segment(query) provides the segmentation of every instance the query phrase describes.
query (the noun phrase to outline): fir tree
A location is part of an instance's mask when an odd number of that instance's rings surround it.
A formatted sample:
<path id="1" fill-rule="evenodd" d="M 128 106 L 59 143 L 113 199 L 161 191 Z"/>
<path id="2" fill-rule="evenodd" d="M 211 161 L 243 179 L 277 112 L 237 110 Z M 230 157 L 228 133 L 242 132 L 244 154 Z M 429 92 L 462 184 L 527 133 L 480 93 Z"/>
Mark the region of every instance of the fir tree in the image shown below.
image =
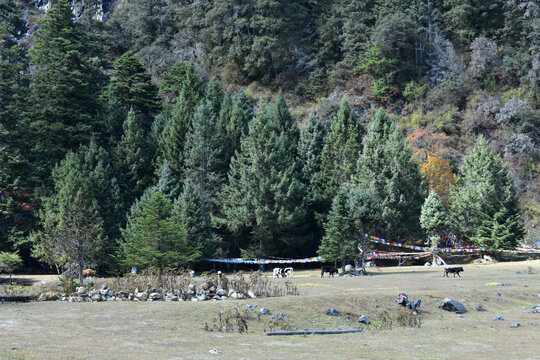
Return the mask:
<path id="1" fill-rule="evenodd" d="M 134 54 L 130 50 L 121 56 L 115 63 L 115 67 L 112 74 L 110 92 L 123 104 L 125 109 L 133 109 L 136 114 L 150 115 L 154 115 L 159 111 L 161 106 L 158 94 L 158 88 L 152 84 L 150 75 Z"/>
<path id="2" fill-rule="evenodd" d="M 175 220 L 185 229 L 186 233 L 187 244 L 192 247 L 200 249 L 201 255 L 208 258 L 214 256 L 216 249 L 216 242 L 211 230 L 210 215 L 207 209 L 202 195 L 197 186 L 190 182 L 184 185 L 184 190 L 181 195 L 175 203 L 173 211 Z"/>
<path id="3" fill-rule="evenodd" d="M 230 115 L 227 119 L 226 131 L 227 135 L 228 153 L 230 157 L 234 156 L 235 152 L 240 150 L 241 139 L 248 133 L 249 124 L 254 116 L 254 109 L 251 101 L 242 90 L 234 95 L 232 101 L 232 105 Z M 226 107 L 222 107 L 222 109 L 226 109 Z M 227 112 L 223 112 L 224 116 Z"/>
<path id="4" fill-rule="evenodd" d="M 170 102 L 175 103 L 177 98 L 180 94 L 184 86 L 192 90 L 201 96 L 203 93 L 203 87 L 193 63 L 186 64 L 182 62 L 177 62 L 171 69 L 168 74 L 164 76 L 159 90 L 159 94 L 164 97 L 166 102 Z"/>
<path id="5" fill-rule="evenodd" d="M 135 266 L 143 269 L 150 266 L 158 268 L 160 276 L 164 269 L 185 266 L 199 258 L 199 251 L 186 243 L 186 229 L 172 218 L 172 203 L 158 191 L 146 192 L 132 207 L 129 214 L 126 228 L 122 230 L 122 241 L 121 263 L 127 267 Z"/>
<path id="6" fill-rule="evenodd" d="M 130 110 L 123 126 L 124 132 L 115 152 L 115 165 L 116 173 L 120 181 L 125 205 L 129 207 L 135 199 L 139 197 L 150 184 L 152 181 L 152 170 L 151 163 L 154 151 L 150 138 L 146 133 L 140 121 L 135 115 L 134 111 Z"/>
<path id="7" fill-rule="evenodd" d="M 324 258 L 325 261 L 336 261 L 341 260 L 343 268 L 345 265 L 345 261 L 354 259 L 357 252 L 357 247 L 362 240 L 366 231 L 370 231 L 376 222 L 380 220 L 380 208 L 376 197 L 368 191 L 354 187 L 348 186 L 343 186 L 334 199 L 328 216 L 328 220 L 325 226 L 325 235 L 323 238 L 318 251 L 318 255 Z"/>
<path id="8" fill-rule="evenodd" d="M 290 253 L 292 249 L 298 249 L 303 245 L 300 241 L 305 234 L 306 200 L 306 190 L 300 179 L 300 165 L 297 160 L 297 145 L 299 133 L 296 123 L 283 105 L 283 101 L 279 100 L 277 104 L 270 104 L 267 109 L 261 108 L 255 118 L 250 124 L 248 135 L 241 141 L 241 150 L 232 161 L 229 176 L 229 184 L 225 186 L 221 198 L 228 228 L 236 234 L 250 233 L 251 240 L 242 242 L 247 247 L 244 256 L 260 256 Z"/>
<path id="9" fill-rule="evenodd" d="M 39 233 L 33 235 L 33 239 L 35 243 L 34 255 L 49 264 L 69 263 L 73 262 L 77 264 L 77 269 L 79 273 L 79 283 L 82 284 L 83 280 L 82 272 L 86 264 L 97 259 L 103 240 L 103 223 L 97 202 L 92 195 L 93 186 L 90 180 L 81 169 L 78 156 L 69 152 L 63 162 L 53 170 L 54 188 L 54 196 L 42 198 L 43 210 L 40 215 L 43 228 Z"/>
<path id="10" fill-rule="evenodd" d="M 86 36 L 79 23 L 73 21 L 73 15 L 70 7 L 66 0 L 59 0 L 47 11 L 47 15 L 41 22 L 31 54 L 31 62 L 34 67 L 31 89 L 32 105 L 30 126 L 34 134 L 32 142 L 38 176 L 42 179 L 48 175 L 52 166 L 63 158 L 68 150 L 77 148 L 81 143 L 88 142 L 92 132 L 97 130 L 96 118 L 96 90 L 92 75 L 94 71 L 86 56 Z"/>
<path id="11" fill-rule="evenodd" d="M 190 129 L 194 111 L 201 98 L 201 94 L 195 89 L 190 88 L 185 83 L 169 118 L 165 120 L 163 132 L 159 140 L 159 145 L 163 158 L 169 162 L 169 165 L 175 177 L 180 181 L 183 165 L 184 167 L 184 152 L 187 133 Z"/>
<path id="12" fill-rule="evenodd" d="M 321 156 L 321 170 L 316 176 L 316 180 L 317 186 L 320 190 L 320 200 L 325 209 L 329 209 L 332 201 L 338 190 L 341 185 L 350 180 L 351 176 L 355 173 L 358 157 L 361 150 L 361 135 L 357 120 L 352 113 L 348 105 L 347 101 L 343 98 L 337 115 L 332 121 L 330 130 L 325 140 Z"/>
<path id="13" fill-rule="evenodd" d="M 217 208 L 216 201 L 216 196 L 222 185 L 227 171 L 226 167 L 227 161 L 224 155 L 222 146 L 223 140 L 220 133 L 217 128 L 217 120 L 211 103 L 207 102 L 199 105 L 194 115 L 192 125 L 187 137 L 185 155 L 185 180 L 196 184 L 200 187 L 206 208 L 211 212 L 215 212 Z"/>
<path id="14" fill-rule="evenodd" d="M 221 106 L 224 97 L 224 93 L 217 78 L 213 76 L 210 80 L 206 87 L 204 95 L 205 100 L 211 107 L 216 117 L 220 115 Z"/>
<path id="15" fill-rule="evenodd" d="M 157 185 L 156 186 L 159 191 L 171 202 L 175 200 L 180 194 L 180 185 L 175 178 L 172 173 L 169 166 L 167 161 L 165 161 L 162 166 Z"/>
<path id="16" fill-rule="evenodd" d="M 450 223 L 446 210 L 442 201 L 437 193 L 433 189 L 425 200 L 421 211 L 420 222 L 421 226 L 429 236 L 433 248 L 437 247 L 441 232 L 445 230 L 449 227 Z"/>
<path id="17" fill-rule="evenodd" d="M 368 126 L 367 132 L 363 142 L 363 151 L 358 161 L 358 172 L 354 180 L 359 186 L 372 189 L 379 199 L 383 209 L 382 216 L 383 222 L 377 230 L 380 233 L 386 233 L 389 238 L 396 238 L 405 239 L 421 233 L 419 218 L 424 197 L 422 177 L 417 164 L 400 129 L 385 115 L 384 111 L 379 110 Z"/>
<path id="18" fill-rule="evenodd" d="M 479 137 L 472 151 L 465 159 L 461 171 L 462 175 L 457 177 L 457 183 L 451 194 L 451 214 L 456 227 L 464 237 L 470 239 L 474 244 L 488 249 L 513 248 L 523 237 L 524 231 L 521 222 L 521 214 L 512 180 L 509 171 L 503 164 L 501 158 L 491 150 L 488 143 L 483 137 Z"/>
<path id="19" fill-rule="evenodd" d="M 321 157 L 326 133 L 326 129 L 320 120 L 316 110 L 312 109 L 307 124 L 301 133 L 300 141 L 298 150 L 300 159 L 302 164 L 302 171 L 304 183 L 307 185 L 309 190 L 311 203 L 316 203 L 318 199 L 320 199 L 321 194 L 316 182 L 318 174 L 321 169 Z"/>

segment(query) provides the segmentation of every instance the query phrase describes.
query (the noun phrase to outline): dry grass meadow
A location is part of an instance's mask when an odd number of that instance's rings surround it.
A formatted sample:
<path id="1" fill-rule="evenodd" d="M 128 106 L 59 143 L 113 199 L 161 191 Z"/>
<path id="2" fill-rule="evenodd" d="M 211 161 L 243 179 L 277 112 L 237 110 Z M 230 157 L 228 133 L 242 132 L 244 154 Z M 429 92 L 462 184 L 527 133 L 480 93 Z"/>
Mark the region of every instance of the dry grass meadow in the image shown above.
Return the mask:
<path id="1" fill-rule="evenodd" d="M 297 271 L 292 280 L 300 289 L 300 296 L 261 299 L 196 302 L 121 302 L 75 303 L 49 302 L 14 303 L 0 305 L 0 358 L 17 359 L 304 359 L 540 359 L 540 325 L 534 326 L 531 322 L 540 323 L 540 313 L 525 313 L 540 302 L 540 260 L 531 261 L 476 265 L 464 265 L 465 270 L 461 277 L 442 278 L 443 268 L 396 267 L 370 271 L 370 276 L 350 278 L 320 278 L 318 271 Z M 269 308 L 274 316 L 280 312 L 287 313 L 287 320 L 274 325 L 266 316 L 258 316 L 256 310 L 249 311 L 248 333 L 205 331 L 205 324 L 213 325 L 220 311 L 232 311 L 235 305 L 244 310 L 244 303 Z M 266 336 L 265 331 L 282 328 L 297 330 L 364 328 L 360 333 L 334 335 Z M 399 292 L 406 292 L 411 300 L 422 299 L 420 318 L 411 320 L 407 311 L 399 309 L 395 301 Z M 449 297 L 464 304 L 468 311 L 463 316 L 438 309 L 440 300 Z M 368 326 L 356 322 L 354 314 L 365 314 L 373 323 Z M 334 318 L 323 313 L 329 307 L 335 307 L 342 315 Z M 481 304 L 487 311 L 478 313 L 473 308 Z M 503 321 L 493 321 L 494 315 L 502 315 Z M 510 323 L 521 323 L 519 328 L 510 328 Z M 409 326 L 408 320 L 415 322 L 417 326 Z M 349 320 L 344 314 L 348 312 L 353 316 Z"/>

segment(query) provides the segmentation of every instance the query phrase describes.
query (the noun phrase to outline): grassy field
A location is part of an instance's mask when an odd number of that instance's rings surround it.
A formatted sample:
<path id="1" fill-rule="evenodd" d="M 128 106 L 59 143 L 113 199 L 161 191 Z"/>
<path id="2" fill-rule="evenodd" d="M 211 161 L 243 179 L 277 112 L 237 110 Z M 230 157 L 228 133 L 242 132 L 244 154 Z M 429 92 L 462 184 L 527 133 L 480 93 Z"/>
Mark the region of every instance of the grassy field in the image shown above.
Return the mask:
<path id="1" fill-rule="evenodd" d="M 300 296 L 217 302 L 117 302 L 83 303 L 43 302 L 5 304 L 0 306 L 0 358 L 19 359 L 324 359 L 540 359 L 540 326 L 532 326 L 531 322 L 540 323 L 540 313 L 523 313 L 540 302 L 540 260 L 533 261 L 466 266 L 461 278 L 442 278 L 443 268 L 408 267 L 373 270 L 369 276 L 352 278 L 320 278 L 317 271 L 296 272 L 292 280 L 300 289 Z M 267 336 L 264 331 L 279 330 L 266 316 L 259 317 L 256 310 L 251 310 L 247 334 L 204 331 L 205 322 L 212 326 L 220 310 L 231 311 L 235 305 L 244 310 L 244 304 L 268 307 L 274 315 L 280 312 L 287 313 L 287 321 L 282 323 L 284 327 L 292 329 L 338 329 L 365 328 L 359 333 L 337 335 Z M 420 328 L 401 324 L 398 317 L 408 318 L 409 313 L 399 308 L 395 302 L 398 292 L 406 292 L 411 300 L 422 299 Z M 462 315 L 447 312 L 438 308 L 441 299 L 448 297 L 463 303 L 468 311 Z M 373 323 L 367 326 L 345 316 L 331 317 L 322 312 L 332 306 L 342 313 L 366 314 Z M 481 304 L 487 311 L 478 313 L 473 308 Z M 504 321 L 493 321 L 494 315 L 502 315 Z M 519 328 L 510 328 L 510 323 L 521 323 Z"/>

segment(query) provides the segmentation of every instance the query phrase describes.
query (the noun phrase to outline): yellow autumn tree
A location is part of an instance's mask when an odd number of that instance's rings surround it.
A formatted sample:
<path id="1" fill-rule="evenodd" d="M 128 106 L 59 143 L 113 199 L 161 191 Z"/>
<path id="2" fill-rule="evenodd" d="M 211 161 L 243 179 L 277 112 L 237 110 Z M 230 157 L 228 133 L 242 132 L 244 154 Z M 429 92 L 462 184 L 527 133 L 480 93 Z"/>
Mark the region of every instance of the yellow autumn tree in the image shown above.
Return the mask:
<path id="1" fill-rule="evenodd" d="M 449 162 L 436 156 L 428 155 L 427 163 L 426 161 L 420 165 L 421 172 L 428 186 L 428 189 L 436 191 L 443 201 L 446 201 L 450 192 L 450 188 L 455 184 L 455 178 L 450 166 Z"/>

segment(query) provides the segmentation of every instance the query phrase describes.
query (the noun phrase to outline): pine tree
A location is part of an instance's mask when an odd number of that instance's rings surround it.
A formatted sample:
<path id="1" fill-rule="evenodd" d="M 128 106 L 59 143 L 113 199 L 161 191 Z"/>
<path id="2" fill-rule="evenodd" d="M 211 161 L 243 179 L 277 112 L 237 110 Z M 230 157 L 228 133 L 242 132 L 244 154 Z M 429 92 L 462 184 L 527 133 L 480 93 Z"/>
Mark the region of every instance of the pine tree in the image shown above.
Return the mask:
<path id="1" fill-rule="evenodd" d="M 224 93 L 218 80 L 216 77 L 212 77 L 206 87 L 204 95 L 205 100 L 211 107 L 216 117 L 220 115 L 221 106 L 224 97 Z"/>
<path id="2" fill-rule="evenodd" d="M 300 165 L 297 160 L 297 147 L 299 132 L 296 123 L 287 110 L 282 99 L 275 104 L 271 104 L 265 109 L 261 107 L 256 117 L 250 124 L 248 135 L 241 141 L 241 150 L 232 161 L 229 176 L 229 184 L 224 187 L 221 199 L 228 228 L 233 232 L 240 235 L 250 233 L 249 240 L 239 244 L 247 247 L 244 256 L 260 256 L 289 253 L 294 249 L 300 249 L 302 245 L 301 238 L 305 235 L 306 199 L 306 190 L 300 179 Z"/>
<path id="3" fill-rule="evenodd" d="M 327 222 L 325 225 L 325 235 L 323 238 L 318 251 L 318 255 L 324 258 L 325 261 L 336 261 L 341 260 L 343 268 L 345 265 L 345 261 L 354 259 L 357 252 L 357 248 L 364 236 L 364 233 L 371 230 L 376 222 L 380 221 L 380 208 L 376 196 L 368 191 L 352 186 L 345 185 L 338 192 L 332 203 L 332 207 L 329 213 Z"/>
<path id="4" fill-rule="evenodd" d="M 383 209 L 382 218 L 384 223 L 376 230 L 380 233 L 384 233 L 390 238 L 406 239 L 421 233 L 419 218 L 424 197 L 423 184 L 418 165 L 415 160 L 400 129 L 386 116 L 383 110 L 379 110 L 368 126 L 367 132 L 363 142 L 363 151 L 358 160 L 358 172 L 354 180 L 359 186 L 372 189 L 379 199 Z"/>
<path id="5" fill-rule="evenodd" d="M 213 214 L 217 209 L 216 196 L 224 181 L 227 169 L 225 167 L 227 163 L 222 146 L 223 140 L 219 131 L 216 116 L 211 103 L 207 102 L 198 106 L 193 118 L 193 122 L 187 137 L 184 157 L 185 159 L 185 180 L 196 184 L 200 187 L 205 207 Z"/>
<path id="6" fill-rule="evenodd" d="M 82 284 L 83 280 L 82 272 L 86 264 L 97 259 L 103 243 L 103 223 L 97 202 L 92 195 L 93 185 L 87 175 L 81 170 L 79 157 L 74 153 L 70 152 L 62 162 L 53 170 L 54 190 L 54 196 L 42 198 L 43 210 L 40 215 L 43 229 L 32 237 L 35 243 L 33 255 L 50 264 L 67 263 L 73 262 L 77 264 L 79 275 L 79 283 Z"/>
<path id="7" fill-rule="evenodd" d="M 340 186 L 350 180 L 351 176 L 355 173 L 358 157 L 361 150 L 361 135 L 357 120 L 352 113 L 348 105 L 347 101 L 343 98 L 337 115 L 332 121 L 330 130 L 325 140 L 321 156 L 321 170 L 316 176 L 317 187 L 320 189 L 320 200 L 325 209 L 329 209 L 333 198 L 337 193 Z"/>
<path id="8" fill-rule="evenodd" d="M 254 110 L 252 102 L 243 91 L 240 91 L 235 94 L 232 100 L 232 106 L 230 116 L 227 120 L 226 130 L 228 141 L 228 145 L 230 157 L 234 156 L 235 152 L 240 150 L 241 139 L 248 133 L 249 124 L 254 116 Z"/>
<path id="9" fill-rule="evenodd" d="M 501 158 L 491 150 L 488 143 L 483 137 L 479 137 L 471 153 L 465 158 L 461 171 L 462 175 L 457 177 L 457 184 L 451 195 L 451 215 L 456 227 L 464 237 L 471 240 L 474 244 L 488 249 L 513 248 L 523 237 L 524 232 L 521 220 L 521 213 L 510 173 L 503 163 Z"/>
<path id="10" fill-rule="evenodd" d="M 180 194 L 180 185 L 175 178 L 172 173 L 169 166 L 167 161 L 165 161 L 162 166 L 158 182 L 156 186 L 159 191 L 171 202 L 175 200 Z"/>
<path id="11" fill-rule="evenodd" d="M 326 134 L 326 130 L 319 118 L 319 116 L 316 110 L 312 109 L 307 124 L 301 133 L 298 150 L 300 159 L 302 164 L 302 173 L 304 183 L 308 186 L 311 204 L 316 203 L 321 196 L 319 187 L 317 185 L 317 178 L 318 174 L 321 170 L 321 158 Z"/>
<path id="12" fill-rule="evenodd" d="M 32 218 L 29 211 L 25 211 L 21 204 L 30 202 L 25 194 L 32 185 L 30 180 L 31 168 L 29 167 L 27 150 L 28 146 L 23 124 L 24 114 L 27 109 L 26 95 L 28 91 L 28 83 L 27 64 L 24 51 L 17 43 L 26 33 L 25 23 L 20 9 L 10 1 L 2 1 L 0 5 L 0 165 L 0 250 L 9 248 L 8 243 L 14 243 L 16 239 L 25 236 L 24 232 L 31 226 Z"/>
<path id="13" fill-rule="evenodd" d="M 122 232 L 123 243 L 122 241 L 121 263 L 126 267 L 134 266 L 143 269 L 151 266 L 158 269 L 160 276 L 166 268 L 177 268 L 188 264 L 196 260 L 200 254 L 198 250 L 187 243 L 186 238 L 186 229 L 172 218 L 172 203 L 158 191 L 148 192 L 131 207 L 126 227 Z"/>
<path id="14" fill-rule="evenodd" d="M 142 64 L 132 52 L 129 51 L 125 53 L 115 62 L 111 80 L 110 92 L 122 103 L 125 109 L 133 109 L 137 115 L 142 114 L 146 116 L 153 115 L 160 111 L 161 105 L 158 95 L 158 88 L 152 84 L 150 75 Z"/>
<path id="15" fill-rule="evenodd" d="M 438 246 L 439 234 L 450 226 L 450 222 L 446 210 L 442 201 L 437 192 L 432 190 L 427 198 L 426 198 L 421 210 L 420 223 L 425 232 L 429 235 L 432 247 L 436 248 Z"/>
<path id="16" fill-rule="evenodd" d="M 193 115 L 202 95 L 197 89 L 190 88 L 188 84 L 184 84 L 175 104 L 172 111 L 170 118 L 166 119 L 163 129 L 163 132 L 159 140 L 159 145 L 163 158 L 168 161 L 170 167 L 175 177 L 180 181 L 184 162 L 184 151 L 186 144 L 186 137 L 191 125 Z"/>
<path id="17" fill-rule="evenodd" d="M 184 185 L 184 190 L 175 203 L 173 211 L 175 220 L 185 229 L 186 233 L 187 244 L 192 247 L 200 249 L 202 256 L 207 258 L 214 256 L 216 249 L 216 242 L 211 230 L 210 215 L 206 207 L 205 202 L 201 193 L 197 186 L 190 182 Z"/>
<path id="18" fill-rule="evenodd" d="M 188 88 L 196 92 L 201 96 L 203 93 L 203 87 L 193 63 L 186 64 L 182 62 L 177 62 L 171 69 L 168 74 L 164 76 L 159 90 L 159 94 L 164 97 L 165 101 L 175 103 L 177 98 L 180 94 L 184 85 Z"/>
<path id="19" fill-rule="evenodd" d="M 115 165 L 116 173 L 119 179 L 121 188 L 123 193 L 124 203 L 128 208 L 132 204 L 135 199 L 139 197 L 150 184 L 153 176 L 151 163 L 154 151 L 150 138 L 146 133 L 140 121 L 135 115 L 134 111 L 130 110 L 123 126 L 124 132 L 115 152 Z"/>
<path id="20" fill-rule="evenodd" d="M 96 117 L 97 101 L 95 84 L 92 75 L 94 71 L 86 55 L 86 36 L 79 23 L 73 21 L 73 15 L 70 7 L 66 0 L 59 0 L 47 11 L 47 15 L 41 22 L 31 54 L 31 62 L 34 68 L 31 86 L 31 101 L 33 105 L 29 125 L 33 132 L 32 144 L 36 169 L 41 180 L 48 176 L 52 166 L 63 158 L 68 150 L 77 148 L 81 143 L 87 143 L 93 131 L 97 131 Z"/>

